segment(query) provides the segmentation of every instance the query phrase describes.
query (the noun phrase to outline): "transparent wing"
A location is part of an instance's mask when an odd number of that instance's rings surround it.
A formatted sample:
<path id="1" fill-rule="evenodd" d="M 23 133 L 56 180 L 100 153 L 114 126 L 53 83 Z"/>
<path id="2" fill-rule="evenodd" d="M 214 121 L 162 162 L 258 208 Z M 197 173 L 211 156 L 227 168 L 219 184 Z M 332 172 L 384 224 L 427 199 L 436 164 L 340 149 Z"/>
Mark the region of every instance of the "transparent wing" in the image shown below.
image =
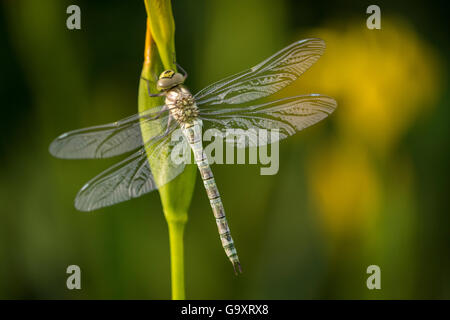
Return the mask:
<path id="1" fill-rule="evenodd" d="M 325 50 L 325 42 L 320 39 L 306 39 L 294 43 L 275 54 L 252 68 L 232 76 L 228 77 L 205 88 L 196 94 L 195 97 L 198 105 L 236 104 L 246 102 L 267 96 L 272 94 L 287 86 L 295 80 L 314 63 L 318 60 Z"/>
<path id="2" fill-rule="evenodd" d="M 131 151 L 143 145 L 141 124 L 149 124 L 156 120 L 161 123 L 160 130 L 153 131 L 153 135 L 163 134 L 165 130 L 165 126 L 168 122 L 169 112 L 164 106 L 159 106 L 144 112 L 136 114 L 116 122 L 104 125 L 89 127 L 68 132 L 61 135 L 52 142 L 49 148 L 50 153 L 57 158 L 74 159 L 103 158 L 107 158 Z M 157 126 L 150 126 L 154 129 Z"/>
<path id="3" fill-rule="evenodd" d="M 329 97 L 317 94 L 311 94 L 286 98 L 258 105 L 247 107 L 223 106 L 223 108 L 212 111 L 202 111 L 199 115 L 203 122 L 204 134 L 209 130 L 209 135 L 223 138 L 227 143 L 234 144 L 238 147 L 263 146 L 278 141 L 318 122 L 326 117 L 334 111 L 337 105 L 336 101 Z M 272 129 L 272 133 L 267 131 Z"/>
<path id="4" fill-rule="evenodd" d="M 172 161 L 170 156 L 175 148 L 186 148 L 187 144 L 185 138 L 174 142 L 171 137 L 177 126 L 174 122 L 170 128 L 170 133 L 162 137 L 155 138 L 146 143 L 141 149 L 122 161 L 103 172 L 84 185 L 77 195 L 75 201 L 75 207 L 81 211 L 90 211 L 135 198 L 154 190 L 169 182 L 181 173 L 184 169 L 185 163 Z"/>

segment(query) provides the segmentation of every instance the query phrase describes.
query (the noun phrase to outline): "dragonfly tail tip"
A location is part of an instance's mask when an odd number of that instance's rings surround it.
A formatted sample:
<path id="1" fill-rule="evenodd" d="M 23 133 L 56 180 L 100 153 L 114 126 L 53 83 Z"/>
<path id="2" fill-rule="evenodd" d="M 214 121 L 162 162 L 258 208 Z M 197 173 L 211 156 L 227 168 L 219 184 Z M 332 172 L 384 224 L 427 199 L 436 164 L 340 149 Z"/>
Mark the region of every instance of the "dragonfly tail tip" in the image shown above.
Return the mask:
<path id="1" fill-rule="evenodd" d="M 243 272 L 242 273 L 242 268 L 240 262 L 236 261 L 237 262 L 233 262 L 233 266 L 235 274 L 236 275 L 242 274 Z"/>

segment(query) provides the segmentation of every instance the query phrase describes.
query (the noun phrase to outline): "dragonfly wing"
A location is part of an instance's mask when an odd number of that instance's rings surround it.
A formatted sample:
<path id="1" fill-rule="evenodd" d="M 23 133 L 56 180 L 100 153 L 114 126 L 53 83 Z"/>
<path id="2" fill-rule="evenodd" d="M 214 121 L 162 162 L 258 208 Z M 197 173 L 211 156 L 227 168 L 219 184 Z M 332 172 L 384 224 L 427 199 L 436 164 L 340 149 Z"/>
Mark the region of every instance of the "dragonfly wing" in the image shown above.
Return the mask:
<path id="1" fill-rule="evenodd" d="M 198 106 L 203 104 L 210 106 L 221 104 L 235 104 L 247 102 L 267 96 L 272 94 L 287 86 L 295 80 L 313 64 L 318 60 L 325 50 L 325 42 L 320 39 L 305 39 L 292 44 L 250 69 L 226 78 L 218 82 L 214 83 L 200 91 L 195 96 Z"/>
<path id="2" fill-rule="evenodd" d="M 234 107 L 219 109 L 212 111 L 204 111 L 200 113 L 204 130 L 215 129 L 211 131 L 212 135 L 224 138 L 227 143 L 235 144 L 239 147 L 258 146 L 266 145 L 285 138 L 314 124 L 326 117 L 334 111 L 337 105 L 336 101 L 329 97 L 316 94 L 311 94 L 286 98 L 270 102 L 249 107 Z M 267 130 L 274 130 L 278 130 L 278 137 L 267 134 Z M 260 132 L 262 128 L 266 132 Z"/>
<path id="3" fill-rule="evenodd" d="M 75 207 L 81 211 L 91 211 L 131 199 L 139 197 L 144 194 L 154 190 L 169 182 L 177 176 L 184 170 L 185 164 L 182 162 L 178 164 L 171 161 L 168 156 L 175 145 L 170 141 L 171 133 L 163 137 L 154 139 L 149 142 L 137 152 L 115 165 L 101 173 L 86 184 L 79 192 L 75 200 Z M 176 125 L 171 128 L 171 132 L 175 131 Z M 186 143 L 182 141 L 179 143 Z"/>
<path id="4" fill-rule="evenodd" d="M 133 150 L 140 147 L 144 144 L 141 133 L 141 125 L 145 124 L 146 129 L 156 123 L 155 116 L 159 114 L 158 122 L 161 124 L 153 135 L 162 134 L 165 130 L 169 115 L 169 111 L 164 106 L 160 106 L 134 115 L 113 123 L 76 130 L 65 133 L 61 135 L 52 142 L 49 148 L 50 153 L 57 158 L 74 159 L 106 158 L 122 154 Z"/>

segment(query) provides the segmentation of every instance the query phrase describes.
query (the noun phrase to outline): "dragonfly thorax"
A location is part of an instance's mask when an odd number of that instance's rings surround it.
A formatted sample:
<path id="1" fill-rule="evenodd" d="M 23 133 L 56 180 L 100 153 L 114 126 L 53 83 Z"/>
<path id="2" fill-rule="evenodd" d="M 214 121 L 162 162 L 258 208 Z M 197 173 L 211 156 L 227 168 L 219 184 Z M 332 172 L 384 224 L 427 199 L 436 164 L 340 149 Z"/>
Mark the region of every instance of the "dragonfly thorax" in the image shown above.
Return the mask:
<path id="1" fill-rule="evenodd" d="M 198 108 L 195 102 L 194 98 L 188 89 L 183 85 L 179 85 L 174 87 L 167 91 L 165 103 L 169 108 L 173 117 L 180 123 L 187 123 L 197 118 L 198 114 Z"/>

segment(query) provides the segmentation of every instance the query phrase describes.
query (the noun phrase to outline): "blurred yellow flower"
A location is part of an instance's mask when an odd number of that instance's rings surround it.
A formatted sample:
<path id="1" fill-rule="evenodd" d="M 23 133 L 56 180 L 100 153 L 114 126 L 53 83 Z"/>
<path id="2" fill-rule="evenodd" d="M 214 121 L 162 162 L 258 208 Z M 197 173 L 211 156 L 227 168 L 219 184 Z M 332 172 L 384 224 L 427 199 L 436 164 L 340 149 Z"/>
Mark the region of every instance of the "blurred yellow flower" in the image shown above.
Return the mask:
<path id="1" fill-rule="evenodd" d="M 350 22 L 347 26 L 334 25 L 330 27 L 312 31 L 307 34 L 324 39 L 327 45 L 327 49 L 324 55 L 309 71 L 304 74 L 296 85 L 287 89 L 289 95 L 303 93 L 319 93 L 328 95 L 338 100 L 338 108 L 335 114 L 338 128 L 342 134 L 349 135 L 354 139 L 360 140 L 375 151 L 384 153 L 394 146 L 401 136 L 417 117 L 422 110 L 432 106 L 438 91 L 439 80 L 438 73 L 438 60 L 433 51 L 422 41 L 408 25 L 398 20 L 391 20 L 384 17 L 382 30 L 368 30 L 361 21 Z"/>
<path id="2" fill-rule="evenodd" d="M 379 183 L 367 153 L 362 149 L 350 144 L 345 145 L 338 143 L 325 145 L 308 160 L 308 180 L 313 201 L 318 209 L 321 221 L 327 231 L 334 235 L 340 236 L 352 230 L 360 230 L 372 223 L 373 212 L 377 210 L 379 199 Z"/>
<path id="3" fill-rule="evenodd" d="M 394 20 L 383 17 L 382 30 L 368 30 L 361 21 L 354 21 L 345 26 L 335 25 L 307 33 L 326 40 L 327 49 L 323 57 L 293 86 L 284 91 L 282 95 L 293 95 L 301 93 L 319 93 L 328 95 L 338 100 L 338 109 L 329 119 L 335 123 L 335 130 L 331 133 L 333 140 L 325 143 L 310 154 L 307 163 L 307 170 L 312 202 L 318 210 L 324 229 L 337 236 L 365 230 L 374 224 L 375 219 L 383 212 L 383 190 L 380 186 L 380 174 L 374 169 L 376 161 L 383 159 L 394 159 L 392 153 L 402 136 L 423 111 L 433 106 L 439 90 L 439 62 L 434 53 L 407 24 L 398 19 Z"/>

